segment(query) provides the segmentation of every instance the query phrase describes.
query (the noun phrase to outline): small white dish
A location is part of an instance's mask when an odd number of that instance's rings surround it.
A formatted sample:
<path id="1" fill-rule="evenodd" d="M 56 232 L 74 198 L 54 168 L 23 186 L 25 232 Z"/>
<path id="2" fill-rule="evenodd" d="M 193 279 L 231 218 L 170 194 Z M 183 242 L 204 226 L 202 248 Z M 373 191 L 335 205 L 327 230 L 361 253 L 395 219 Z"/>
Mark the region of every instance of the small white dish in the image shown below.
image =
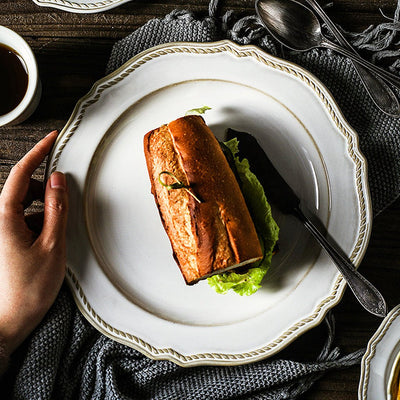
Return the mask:
<path id="1" fill-rule="evenodd" d="M 133 347 L 153 358 L 170 360 L 182 365 L 232 365 L 253 362 L 275 354 L 305 332 L 320 323 L 328 310 L 340 301 L 346 284 L 327 255 L 321 251 L 295 217 L 281 215 L 274 209 L 274 215 L 281 230 L 279 251 L 261 289 L 249 298 L 233 293 L 218 296 L 205 280 L 191 287 L 186 286 L 175 262 L 152 195 L 143 150 L 143 136 L 150 130 L 183 115 L 187 110 L 206 105 L 212 108 L 205 116 L 206 121 L 217 136 L 221 137 L 226 128 L 247 131 L 255 136 L 279 171 L 302 199 L 302 203 L 320 220 L 356 266 L 360 264 L 368 244 L 372 221 L 365 160 L 359 151 L 357 135 L 345 121 L 332 97 L 322 84 L 306 70 L 289 62 L 273 57 L 254 46 L 240 46 L 228 41 L 213 43 L 180 43 L 158 46 L 136 56 L 115 72 L 97 82 L 86 96 L 80 100 L 59 137 L 49 161 L 49 173 L 57 169 L 68 175 L 71 202 L 68 230 L 68 280 L 80 310 L 93 325 L 107 336 Z"/>
<path id="2" fill-rule="evenodd" d="M 391 395 L 391 384 L 396 374 L 396 367 L 399 361 L 400 353 L 400 304 L 390 311 L 384 319 L 376 332 L 369 341 L 366 352 L 361 363 L 361 371 L 358 395 L 359 400 L 394 400 Z"/>
<path id="3" fill-rule="evenodd" d="M 37 5 L 45 7 L 51 7 L 74 13 L 95 13 L 105 11 L 116 7 L 125 3 L 129 2 L 131 0 L 33 0 Z"/>
<path id="4" fill-rule="evenodd" d="M 18 106 L 6 114 L 0 115 L 0 126 L 13 125 L 19 124 L 28 118 L 36 109 L 39 103 L 42 91 L 41 82 L 39 77 L 38 68 L 35 56 L 31 48 L 23 38 L 15 32 L 3 26 L 0 26 L 0 43 L 5 45 L 10 48 L 20 56 L 27 71 L 28 77 L 28 84 L 25 95 L 22 99 Z"/>

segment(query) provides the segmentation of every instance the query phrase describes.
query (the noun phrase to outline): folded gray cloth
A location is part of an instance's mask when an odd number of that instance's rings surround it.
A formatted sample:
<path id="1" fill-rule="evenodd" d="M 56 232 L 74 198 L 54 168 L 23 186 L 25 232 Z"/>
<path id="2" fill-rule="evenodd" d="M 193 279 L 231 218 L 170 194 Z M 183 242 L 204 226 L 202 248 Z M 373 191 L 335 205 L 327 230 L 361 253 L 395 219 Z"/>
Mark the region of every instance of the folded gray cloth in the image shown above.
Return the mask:
<path id="1" fill-rule="evenodd" d="M 68 288 L 63 287 L 57 300 L 43 322 L 28 341 L 14 354 L 9 371 L 2 377 L 0 392 L 3 399 L 64 399 L 77 400 L 110 399 L 165 400 L 246 399 L 295 399 L 311 387 L 313 383 L 329 370 L 346 367 L 360 362 L 363 350 L 341 357 L 338 349 L 332 347 L 334 335 L 334 322 L 331 314 L 325 320 L 327 331 L 322 327 L 316 328 L 321 336 L 327 336 L 327 340 L 315 362 L 300 362 L 275 358 L 247 365 L 231 367 L 204 367 L 182 368 L 169 361 L 153 361 L 136 351 L 103 336 L 88 323 L 76 308 Z M 309 354 L 314 354 L 319 349 L 309 348 Z"/>
<path id="2" fill-rule="evenodd" d="M 86 321 L 75 305 L 69 290 L 64 286 L 52 308 L 42 323 L 10 360 L 10 367 L 1 380 L 0 392 L 5 399 L 155 399 L 166 400 L 243 399 L 296 399 L 327 371 L 350 366 L 360 362 L 364 349 L 342 357 L 338 349 L 333 347 L 334 323 L 332 315 L 328 315 L 323 326 L 314 329 L 311 334 L 327 338 L 319 355 L 315 344 L 310 345 L 309 352 L 316 361 L 287 360 L 278 356 L 252 364 L 232 367 L 205 367 L 183 368 L 168 361 L 155 361 L 126 346 L 115 342 L 101 334 Z M 397 198 L 400 189 L 399 121 L 391 119 L 378 112 L 366 95 L 357 78 L 350 63 L 338 56 L 322 51 L 314 50 L 303 54 L 288 53 L 284 56 L 304 66 L 315 73 L 331 90 L 348 120 L 359 133 L 362 150 L 368 159 L 371 189 L 375 214 L 379 212 Z M 217 14 L 218 2 L 213 0 L 210 4 L 210 16 L 201 20 L 196 19 L 195 15 L 186 11 L 175 11 L 161 20 L 152 20 L 115 45 L 108 66 L 108 71 L 115 69 L 135 54 L 151 46 L 170 41 L 210 41 L 227 38 L 243 44 L 254 43 L 274 54 L 282 54 L 279 46 L 270 39 L 255 17 L 251 16 L 238 20 L 229 12 L 219 19 Z M 395 21 L 376 28 L 371 28 L 362 34 L 348 36 L 359 46 L 373 46 L 374 37 L 384 38 L 386 48 L 374 54 L 387 56 L 394 38 L 392 27 Z M 301 340 L 290 345 L 294 355 L 296 345 L 304 346 Z"/>

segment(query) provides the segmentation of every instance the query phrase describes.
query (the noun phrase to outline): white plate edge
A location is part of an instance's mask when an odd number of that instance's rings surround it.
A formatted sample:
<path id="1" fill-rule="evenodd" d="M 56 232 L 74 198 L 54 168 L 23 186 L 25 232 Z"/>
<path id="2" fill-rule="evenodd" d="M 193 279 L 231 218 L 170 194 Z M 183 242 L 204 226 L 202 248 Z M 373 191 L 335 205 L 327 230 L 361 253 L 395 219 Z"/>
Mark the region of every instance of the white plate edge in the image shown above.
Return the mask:
<path id="1" fill-rule="evenodd" d="M 371 362 L 376 352 L 376 348 L 383 338 L 396 318 L 400 315 L 400 303 L 390 311 L 384 319 L 374 334 L 369 341 L 367 347 L 366 351 L 361 361 L 361 369 L 359 385 L 358 392 L 358 396 L 359 400 L 365 400 L 368 398 L 366 397 L 369 383 L 369 378 Z"/>
<path id="2" fill-rule="evenodd" d="M 131 0 L 105 0 L 94 2 L 78 3 L 74 1 L 64 0 L 33 0 L 33 2 L 39 6 L 44 7 L 51 7 L 74 13 L 95 13 L 108 10 L 117 7 Z"/>

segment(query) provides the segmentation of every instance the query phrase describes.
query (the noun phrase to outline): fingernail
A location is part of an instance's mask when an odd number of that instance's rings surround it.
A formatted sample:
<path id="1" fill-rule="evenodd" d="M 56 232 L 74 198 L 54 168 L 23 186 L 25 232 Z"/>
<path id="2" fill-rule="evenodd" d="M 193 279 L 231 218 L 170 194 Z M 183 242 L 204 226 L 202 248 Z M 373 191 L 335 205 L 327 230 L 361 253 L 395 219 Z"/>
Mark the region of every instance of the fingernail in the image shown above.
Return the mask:
<path id="1" fill-rule="evenodd" d="M 56 130 L 51 131 L 48 135 L 47 133 L 46 137 L 47 137 L 52 135 L 56 133 L 58 133 L 58 131 Z"/>
<path id="2" fill-rule="evenodd" d="M 60 189 L 65 190 L 66 188 L 66 178 L 64 174 L 60 172 L 56 171 L 50 177 L 50 187 L 54 189 Z"/>

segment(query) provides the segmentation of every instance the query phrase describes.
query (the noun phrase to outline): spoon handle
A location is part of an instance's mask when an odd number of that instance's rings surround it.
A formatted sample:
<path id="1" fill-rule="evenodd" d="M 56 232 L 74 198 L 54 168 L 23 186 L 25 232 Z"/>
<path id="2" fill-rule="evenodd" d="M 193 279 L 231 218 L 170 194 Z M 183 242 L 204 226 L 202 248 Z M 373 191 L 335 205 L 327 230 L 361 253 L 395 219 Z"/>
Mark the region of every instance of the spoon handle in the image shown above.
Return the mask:
<path id="1" fill-rule="evenodd" d="M 365 60 L 351 51 L 341 47 L 332 42 L 327 40 L 323 40 L 320 45 L 323 47 L 330 49 L 339 53 L 349 58 L 354 61 L 373 72 L 379 76 L 387 82 L 391 83 L 400 89 L 400 77 L 381 68 L 375 65 L 370 62 Z"/>
<path id="2" fill-rule="evenodd" d="M 384 298 L 376 288 L 364 277 L 356 270 L 353 264 L 334 248 L 330 242 L 324 237 L 318 229 L 302 212 L 299 207 L 296 207 L 293 213 L 304 225 L 314 237 L 317 241 L 326 251 L 336 265 L 339 271 L 348 284 L 355 296 L 363 307 L 372 314 L 383 318 L 387 313 L 387 307 Z"/>
<path id="3" fill-rule="evenodd" d="M 400 116 L 400 103 L 390 87 L 380 78 L 363 67 L 357 62 L 353 62 L 354 67 L 364 86 L 373 101 L 380 110 L 389 115 L 395 117 Z M 342 34 L 320 5 L 316 0 L 305 0 L 325 23 L 341 45 L 358 56 L 358 54 Z"/>

